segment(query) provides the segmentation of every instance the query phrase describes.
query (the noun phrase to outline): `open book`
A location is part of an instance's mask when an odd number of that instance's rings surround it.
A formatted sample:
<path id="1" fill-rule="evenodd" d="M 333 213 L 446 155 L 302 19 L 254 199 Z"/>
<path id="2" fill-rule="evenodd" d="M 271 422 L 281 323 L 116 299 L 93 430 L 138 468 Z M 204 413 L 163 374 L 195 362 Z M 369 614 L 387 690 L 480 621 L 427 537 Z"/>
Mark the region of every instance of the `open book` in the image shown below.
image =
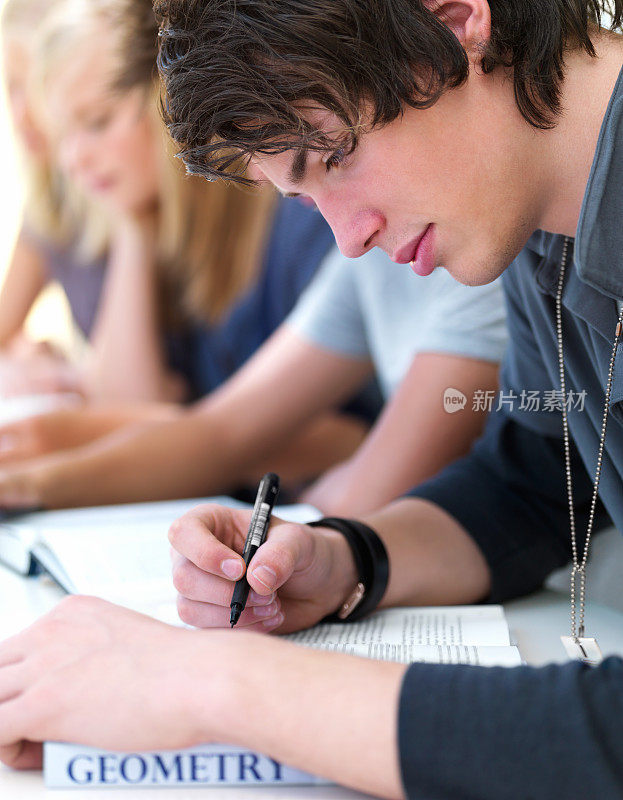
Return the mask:
<path id="1" fill-rule="evenodd" d="M 486 666 L 515 666 L 521 663 L 519 652 L 510 642 L 509 631 L 502 606 L 471 606 L 395 608 L 380 611 L 359 622 L 351 624 L 320 624 L 313 628 L 283 637 L 299 644 L 320 649 L 382 660 L 406 663 L 420 662 L 431 663 L 459 663 Z"/>
<path id="2" fill-rule="evenodd" d="M 512 666 L 522 663 L 517 648 L 510 645 L 509 631 L 501 606 L 474 607 L 398 608 L 380 611 L 359 622 L 350 624 L 322 624 L 306 631 L 284 637 L 300 645 L 386 660 Z M 48 788 L 89 788 L 143 786 L 208 786 L 297 785 L 325 783 L 322 779 L 282 764 L 264 755 L 241 748 L 218 744 L 201 745 L 177 751 L 119 753 L 63 743 L 46 742 L 44 750 L 44 774 Z"/>
<path id="3" fill-rule="evenodd" d="M 177 518 L 201 502 L 212 502 L 232 507 L 249 508 L 253 506 L 225 497 L 119 505 L 34 513 L 0 519 L 0 562 L 25 575 L 33 575 L 43 571 L 51 577 L 67 592 L 94 595 L 174 624 L 181 624 L 176 612 L 175 593 L 171 578 L 170 547 L 167 536 L 169 526 Z M 275 515 L 294 521 L 308 521 L 320 517 L 317 509 L 308 505 L 276 506 Z"/>
<path id="4" fill-rule="evenodd" d="M 172 583 L 167 530 L 173 520 L 203 500 L 184 500 L 36 513 L 0 522 L 0 558 L 24 574 L 32 574 L 34 566 L 43 568 L 69 593 L 89 593 L 179 625 Z M 512 646 L 502 607 L 496 606 L 469 607 L 399 608 L 380 611 L 355 624 L 325 624 L 287 637 L 296 644 L 385 660 L 512 666 L 521 663 L 517 649 Z M 143 785 L 187 786 L 289 784 L 311 784 L 325 781 L 281 764 L 261 754 L 226 745 L 212 744 L 173 752 L 147 753 L 118 753 L 62 743 L 45 743 L 44 776 L 48 787 L 123 787 Z M 309 506 L 283 506 L 275 509 L 275 515 L 302 522 L 318 517 L 320 512 Z M 208 500 L 231 506 L 245 506 L 228 498 L 212 498 Z"/>

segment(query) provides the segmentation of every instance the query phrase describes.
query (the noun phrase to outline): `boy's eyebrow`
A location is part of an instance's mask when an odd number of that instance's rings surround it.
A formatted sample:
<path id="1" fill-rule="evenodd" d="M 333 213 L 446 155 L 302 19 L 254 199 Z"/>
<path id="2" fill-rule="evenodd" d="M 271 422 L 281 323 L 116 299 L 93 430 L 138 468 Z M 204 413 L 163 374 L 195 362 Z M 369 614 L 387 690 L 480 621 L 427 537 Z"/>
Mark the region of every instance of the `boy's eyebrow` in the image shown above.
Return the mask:
<path id="1" fill-rule="evenodd" d="M 307 148 L 300 148 L 295 152 L 288 175 L 289 182 L 295 185 L 302 183 L 306 175 L 307 163 Z"/>

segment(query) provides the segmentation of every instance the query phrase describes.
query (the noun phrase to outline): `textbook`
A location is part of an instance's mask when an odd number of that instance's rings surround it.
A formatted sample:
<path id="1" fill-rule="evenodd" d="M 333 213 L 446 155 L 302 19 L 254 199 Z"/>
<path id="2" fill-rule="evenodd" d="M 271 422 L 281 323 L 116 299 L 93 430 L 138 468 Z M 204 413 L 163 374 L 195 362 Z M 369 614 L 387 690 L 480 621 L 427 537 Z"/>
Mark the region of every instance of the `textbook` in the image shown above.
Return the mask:
<path id="1" fill-rule="evenodd" d="M 210 786 L 295 785 L 328 784 L 326 780 L 287 766 L 268 757 L 237 747 L 214 744 L 193 747 L 175 751 L 132 753 L 122 753 L 62 743 L 46 742 L 44 746 L 44 780 L 47 788 L 93 788 L 168 787 L 193 786 L 205 788 Z"/>
<path id="2" fill-rule="evenodd" d="M 178 625 L 167 532 L 172 521 L 200 502 L 213 502 L 236 507 L 251 507 L 225 497 L 121 505 L 25 514 L 0 520 L 0 559 L 24 575 L 43 570 L 69 593 L 89 593 Z M 512 666 L 522 663 L 517 648 L 511 645 L 509 631 L 501 606 L 480 606 L 425 608 L 398 608 L 381 610 L 354 624 L 325 624 L 285 637 L 300 646 L 320 648 L 357 656 L 404 662 L 453 663 Z M 117 753 L 66 743 L 47 742 L 44 747 L 44 778 L 49 788 L 86 787 L 308 785 L 327 781 L 272 760 L 263 754 L 224 744 L 201 745 L 183 750 L 151 753 Z M 319 517 L 321 512 L 308 505 L 276 507 L 276 515 L 302 523 Z"/>
<path id="3" fill-rule="evenodd" d="M 380 660 L 410 663 L 469 664 L 483 666 L 516 666 L 522 663 L 518 648 L 511 644 L 509 631 L 502 606 L 496 605 L 481 606 L 399 607 L 378 611 L 358 622 L 349 624 L 327 623 L 283 637 L 301 645 Z"/>
<path id="4" fill-rule="evenodd" d="M 356 623 L 342 624 L 327 623 L 283 637 L 301 646 L 312 647 L 366 657 L 404 662 L 461 663 L 489 666 L 515 666 L 521 663 L 518 649 L 511 645 L 509 631 L 502 606 L 465 606 L 461 607 L 396 608 L 379 611 Z M 64 743 L 46 742 L 44 748 L 44 777 L 47 788 L 117 788 L 161 786 L 229 786 L 326 784 L 325 780 L 289 767 L 261 754 L 237 747 L 215 744 L 197 746 L 177 751 L 122 753 Z"/>
<path id="5" fill-rule="evenodd" d="M 181 624 L 176 611 L 176 594 L 171 577 L 170 547 L 167 536 L 169 526 L 177 518 L 200 503 L 211 502 L 232 507 L 249 508 L 253 506 L 225 497 L 203 498 L 38 512 L 16 515 L 0 513 L 0 562 L 23 575 L 48 574 L 65 592 L 94 595 L 173 624 Z M 275 515 L 294 521 L 309 521 L 321 515 L 312 505 L 276 506 Z"/>

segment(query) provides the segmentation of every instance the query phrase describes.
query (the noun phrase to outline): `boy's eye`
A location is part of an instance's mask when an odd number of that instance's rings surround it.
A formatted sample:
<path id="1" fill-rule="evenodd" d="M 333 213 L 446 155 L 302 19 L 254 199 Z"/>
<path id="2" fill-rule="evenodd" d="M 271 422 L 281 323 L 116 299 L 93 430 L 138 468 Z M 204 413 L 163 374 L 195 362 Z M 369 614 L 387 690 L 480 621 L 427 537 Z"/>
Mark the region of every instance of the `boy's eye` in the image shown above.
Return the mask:
<path id="1" fill-rule="evenodd" d="M 325 162 L 325 167 L 327 172 L 331 171 L 340 165 L 344 159 L 345 151 L 343 147 L 340 147 L 329 156 Z"/>

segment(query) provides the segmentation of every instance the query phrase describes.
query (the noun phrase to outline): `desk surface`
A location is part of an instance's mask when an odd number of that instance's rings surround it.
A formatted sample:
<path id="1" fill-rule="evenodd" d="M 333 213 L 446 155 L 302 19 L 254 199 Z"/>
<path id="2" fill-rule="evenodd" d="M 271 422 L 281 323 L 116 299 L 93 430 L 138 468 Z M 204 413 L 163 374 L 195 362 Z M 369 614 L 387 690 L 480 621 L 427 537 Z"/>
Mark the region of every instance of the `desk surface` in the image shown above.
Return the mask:
<path id="1" fill-rule="evenodd" d="M 505 608 L 511 634 L 526 662 L 534 666 L 567 660 L 559 638 L 561 634 L 567 634 L 569 627 L 569 601 L 566 595 L 552 591 L 544 591 L 532 596 L 506 604 Z M 0 797 L 7 800 L 34 800 L 39 797 L 54 800 L 124 800 L 131 797 L 135 800 L 187 800 L 190 794 L 187 788 L 174 789 L 98 790 L 45 790 L 40 772 L 17 773 L 0 766 Z M 17 632 L 54 606 L 64 594 L 60 589 L 45 579 L 23 579 L 0 566 L 0 640 Z M 211 787 L 205 791 L 211 800 L 268 800 L 356 800 L 366 796 L 343 787 L 279 787 L 225 788 Z M 623 656 L 623 613 L 597 604 L 588 603 L 586 616 L 587 630 L 596 633 L 604 655 L 617 654 Z"/>

